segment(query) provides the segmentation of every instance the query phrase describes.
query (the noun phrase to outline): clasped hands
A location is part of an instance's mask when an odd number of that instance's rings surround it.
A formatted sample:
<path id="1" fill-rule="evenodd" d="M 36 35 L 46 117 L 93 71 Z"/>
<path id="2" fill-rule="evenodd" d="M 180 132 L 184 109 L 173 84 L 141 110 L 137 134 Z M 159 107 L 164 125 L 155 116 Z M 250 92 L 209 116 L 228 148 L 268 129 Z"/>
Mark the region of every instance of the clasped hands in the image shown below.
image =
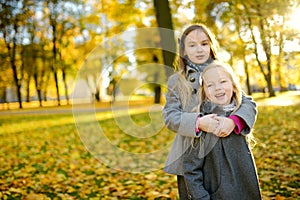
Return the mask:
<path id="1" fill-rule="evenodd" d="M 232 131 L 234 130 L 235 126 L 235 124 L 233 120 L 229 118 L 220 116 L 218 116 L 215 114 L 211 114 L 203 116 L 197 119 L 197 127 L 202 130 L 213 134 L 219 137 L 225 137 L 229 136 Z"/>

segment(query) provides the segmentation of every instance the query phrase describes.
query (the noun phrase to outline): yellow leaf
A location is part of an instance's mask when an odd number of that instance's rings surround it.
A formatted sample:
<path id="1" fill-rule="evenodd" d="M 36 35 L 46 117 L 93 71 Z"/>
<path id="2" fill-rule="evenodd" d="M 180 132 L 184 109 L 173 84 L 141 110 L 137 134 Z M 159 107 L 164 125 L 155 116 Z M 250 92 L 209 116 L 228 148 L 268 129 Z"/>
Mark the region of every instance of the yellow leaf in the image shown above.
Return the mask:
<path id="1" fill-rule="evenodd" d="M 25 200 L 49 200 L 51 199 L 46 196 L 42 194 L 39 194 L 31 193 L 25 197 Z"/>
<path id="2" fill-rule="evenodd" d="M 275 200 L 284 200 L 285 198 L 278 194 L 277 193 L 276 198 Z"/>
<path id="3" fill-rule="evenodd" d="M 155 180 L 157 177 L 157 175 L 153 173 L 151 173 L 145 176 L 145 177 L 150 180 Z"/>

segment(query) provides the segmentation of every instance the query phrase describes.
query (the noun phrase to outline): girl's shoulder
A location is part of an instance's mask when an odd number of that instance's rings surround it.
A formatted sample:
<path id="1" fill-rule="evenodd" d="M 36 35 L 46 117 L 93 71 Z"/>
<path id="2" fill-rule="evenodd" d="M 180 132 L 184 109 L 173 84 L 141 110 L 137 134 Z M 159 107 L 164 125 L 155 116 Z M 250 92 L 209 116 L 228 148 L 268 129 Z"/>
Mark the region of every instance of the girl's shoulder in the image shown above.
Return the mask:
<path id="1" fill-rule="evenodd" d="M 171 75 L 168 79 L 169 84 L 179 83 L 177 82 L 179 81 L 183 81 L 184 79 L 184 78 L 179 72 L 175 72 L 175 73 Z"/>

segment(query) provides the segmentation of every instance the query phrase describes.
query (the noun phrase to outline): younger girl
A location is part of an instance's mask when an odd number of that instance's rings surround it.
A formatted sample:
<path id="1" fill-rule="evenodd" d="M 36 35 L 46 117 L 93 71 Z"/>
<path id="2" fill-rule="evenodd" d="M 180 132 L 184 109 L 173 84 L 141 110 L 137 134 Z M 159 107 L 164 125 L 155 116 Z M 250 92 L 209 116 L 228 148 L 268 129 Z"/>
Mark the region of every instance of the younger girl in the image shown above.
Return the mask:
<path id="1" fill-rule="evenodd" d="M 184 154 L 183 165 L 184 176 L 187 184 L 188 192 L 192 199 L 212 199 L 225 200 L 229 199 L 238 200 L 257 200 L 261 198 L 255 164 L 250 150 L 247 143 L 246 138 L 251 139 L 251 133 L 245 134 L 240 134 L 230 133 L 225 137 L 218 137 L 212 134 L 201 131 L 201 140 L 194 140 L 188 151 Z M 214 113 L 218 115 L 217 120 L 221 121 L 221 119 L 228 116 L 240 107 L 242 96 L 241 89 L 238 82 L 235 77 L 231 67 L 222 64 L 212 63 L 205 68 L 200 77 L 200 85 L 199 96 L 200 102 L 199 111 L 201 116 Z"/>

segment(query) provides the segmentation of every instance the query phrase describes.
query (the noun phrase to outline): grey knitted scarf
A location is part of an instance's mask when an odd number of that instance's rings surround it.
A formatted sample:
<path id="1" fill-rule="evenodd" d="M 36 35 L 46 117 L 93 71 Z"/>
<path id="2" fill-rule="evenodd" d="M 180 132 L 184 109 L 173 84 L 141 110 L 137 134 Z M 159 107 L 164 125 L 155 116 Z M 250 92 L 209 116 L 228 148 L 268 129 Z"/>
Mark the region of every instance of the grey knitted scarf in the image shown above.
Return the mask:
<path id="1" fill-rule="evenodd" d="M 202 72 L 206 66 L 213 62 L 215 60 L 211 58 L 206 61 L 205 63 L 201 64 L 196 64 L 191 61 L 190 60 L 189 58 L 185 57 L 186 61 L 187 61 L 187 65 L 191 68 L 197 71 L 198 72 Z"/>

